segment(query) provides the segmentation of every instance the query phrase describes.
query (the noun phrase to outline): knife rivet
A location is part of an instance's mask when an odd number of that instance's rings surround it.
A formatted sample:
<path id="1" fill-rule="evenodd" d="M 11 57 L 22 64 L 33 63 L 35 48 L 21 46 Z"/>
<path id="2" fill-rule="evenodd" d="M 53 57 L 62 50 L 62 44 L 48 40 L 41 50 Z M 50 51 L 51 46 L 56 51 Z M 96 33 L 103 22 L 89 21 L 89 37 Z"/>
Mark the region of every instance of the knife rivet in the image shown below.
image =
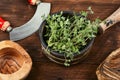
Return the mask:
<path id="1" fill-rule="evenodd" d="M 41 2 L 42 1 L 38 0 L 36 1 L 36 5 L 40 4 Z"/>
<path id="2" fill-rule="evenodd" d="M 6 29 L 6 32 L 8 32 L 12 31 L 13 28 L 10 26 Z"/>
<path id="3" fill-rule="evenodd" d="M 37 5 L 41 3 L 41 1 L 39 0 L 28 0 L 31 5 Z"/>

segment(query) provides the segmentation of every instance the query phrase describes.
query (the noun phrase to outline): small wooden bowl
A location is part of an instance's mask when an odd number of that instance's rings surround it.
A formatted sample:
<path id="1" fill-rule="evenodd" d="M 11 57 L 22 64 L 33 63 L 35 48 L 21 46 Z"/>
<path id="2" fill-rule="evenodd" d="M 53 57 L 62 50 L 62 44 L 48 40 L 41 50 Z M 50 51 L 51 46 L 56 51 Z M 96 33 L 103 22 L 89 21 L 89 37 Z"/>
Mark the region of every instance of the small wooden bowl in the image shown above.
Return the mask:
<path id="1" fill-rule="evenodd" d="M 96 73 L 98 78 L 98 80 L 120 80 L 120 48 L 114 51 L 101 63 L 97 69 Z"/>
<path id="2" fill-rule="evenodd" d="M 25 78 L 29 73 L 31 69 L 32 65 L 32 61 L 29 55 L 28 54 L 21 46 L 14 42 L 8 40 L 0 42 L 0 80 L 21 80 L 25 79 Z"/>

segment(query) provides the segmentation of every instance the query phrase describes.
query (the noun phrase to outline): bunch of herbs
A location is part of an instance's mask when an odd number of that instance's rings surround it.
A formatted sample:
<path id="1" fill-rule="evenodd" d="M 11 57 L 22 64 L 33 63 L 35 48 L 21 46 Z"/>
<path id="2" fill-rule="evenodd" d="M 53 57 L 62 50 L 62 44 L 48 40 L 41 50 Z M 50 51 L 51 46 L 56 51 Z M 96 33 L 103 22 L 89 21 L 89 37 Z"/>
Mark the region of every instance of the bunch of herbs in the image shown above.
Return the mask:
<path id="1" fill-rule="evenodd" d="M 98 31 L 98 25 L 100 22 L 100 20 L 98 19 L 96 19 L 93 21 L 88 20 L 87 17 L 89 13 L 93 13 L 93 12 L 90 7 L 88 11 L 81 11 L 79 16 L 75 12 L 73 16 L 63 16 L 63 12 L 61 10 L 60 14 L 56 14 L 50 15 L 46 18 L 46 22 L 47 24 L 45 26 L 46 30 L 44 36 L 46 38 L 46 42 L 48 46 L 48 48 L 49 48 L 53 51 L 55 51 L 59 53 L 60 54 L 64 54 L 65 60 L 65 66 L 69 66 L 70 64 L 68 63 L 72 61 L 75 54 L 80 54 L 80 52 L 88 43 L 91 39 L 95 37 L 95 35 Z"/>

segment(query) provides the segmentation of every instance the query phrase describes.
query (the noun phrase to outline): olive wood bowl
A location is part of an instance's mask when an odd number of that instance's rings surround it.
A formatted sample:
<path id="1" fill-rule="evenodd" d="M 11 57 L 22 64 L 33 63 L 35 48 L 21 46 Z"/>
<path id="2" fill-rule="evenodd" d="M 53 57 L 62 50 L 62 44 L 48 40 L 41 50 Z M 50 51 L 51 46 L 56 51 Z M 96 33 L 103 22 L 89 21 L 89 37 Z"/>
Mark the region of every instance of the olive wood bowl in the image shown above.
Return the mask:
<path id="1" fill-rule="evenodd" d="M 14 42 L 8 40 L 0 42 L 0 80 L 22 80 L 26 78 L 30 71 L 32 66 L 32 61 L 29 55 L 28 54 L 21 46 Z"/>
<path id="2" fill-rule="evenodd" d="M 97 69 L 96 73 L 98 78 L 98 80 L 120 80 L 120 48 L 114 51 L 101 63 Z"/>

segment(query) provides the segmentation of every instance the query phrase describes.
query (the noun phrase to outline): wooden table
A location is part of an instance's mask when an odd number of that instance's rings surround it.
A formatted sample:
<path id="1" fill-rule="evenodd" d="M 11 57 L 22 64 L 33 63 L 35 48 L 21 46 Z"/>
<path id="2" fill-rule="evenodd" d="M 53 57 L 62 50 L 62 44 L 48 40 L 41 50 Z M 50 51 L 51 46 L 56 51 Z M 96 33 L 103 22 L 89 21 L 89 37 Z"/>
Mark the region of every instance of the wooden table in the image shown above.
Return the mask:
<path id="1" fill-rule="evenodd" d="M 96 69 L 103 60 L 108 56 L 110 52 L 120 47 L 120 22 L 109 29 L 103 34 L 105 35 L 97 35 L 97 37 L 91 50 L 91 54 L 87 59 L 80 63 L 76 65 L 69 67 L 65 67 L 52 62 L 48 59 L 42 53 L 39 39 L 38 32 L 35 33 L 29 37 L 24 39 L 16 42 L 18 43 L 25 48 L 25 50 L 29 53 L 32 58 L 33 62 L 33 66 L 31 71 L 29 75 L 26 80 L 97 80 L 96 73 L 95 75 Z M 62 10 L 70 10 L 78 12 L 81 10 L 86 10 L 88 6 L 91 6 L 92 7 L 94 12 L 95 12 L 94 16 L 91 16 L 91 19 L 95 19 L 96 17 L 100 17 L 102 20 L 109 16 L 113 12 L 120 6 L 120 0 L 77 0 L 42 0 L 45 2 L 49 2 L 52 4 L 51 13 L 56 12 Z M 36 9 L 36 6 L 32 6 L 28 4 L 27 0 L 1 0 L 0 3 L 0 16 L 7 20 L 11 22 L 11 26 L 16 27 L 21 25 L 25 23 L 33 16 Z M 9 39 L 9 37 L 8 33 L 7 33 L 0 31 L 0 41 L 4 40 Z"/>

